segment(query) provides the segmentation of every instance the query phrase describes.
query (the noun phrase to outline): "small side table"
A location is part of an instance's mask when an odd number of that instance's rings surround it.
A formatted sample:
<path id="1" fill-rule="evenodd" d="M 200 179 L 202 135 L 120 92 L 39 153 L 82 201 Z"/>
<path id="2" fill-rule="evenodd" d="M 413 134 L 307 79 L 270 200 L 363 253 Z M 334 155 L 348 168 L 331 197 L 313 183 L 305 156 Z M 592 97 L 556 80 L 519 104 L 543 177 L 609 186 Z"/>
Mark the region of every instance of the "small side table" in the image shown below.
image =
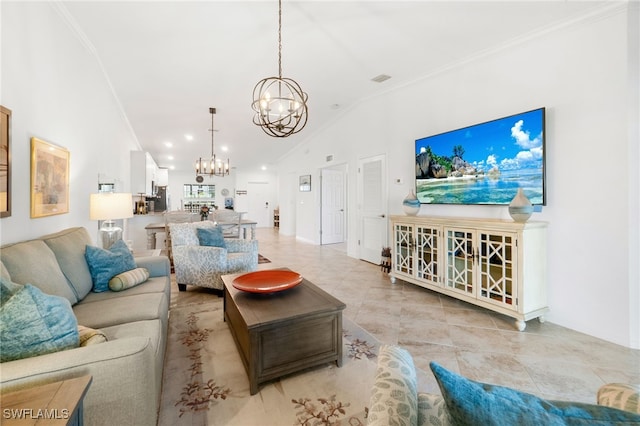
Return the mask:
<path id="1" fill-rule="evenodd" d="M 34 387 L 4 394 L 1 397 L 2 404 L 1 421 L 3 425 L 47 425 L 55 426 L 66 425 L 83 426 L 83 400 L 92 380 L 92 376 L 87 375 L 80 377 Z"/>

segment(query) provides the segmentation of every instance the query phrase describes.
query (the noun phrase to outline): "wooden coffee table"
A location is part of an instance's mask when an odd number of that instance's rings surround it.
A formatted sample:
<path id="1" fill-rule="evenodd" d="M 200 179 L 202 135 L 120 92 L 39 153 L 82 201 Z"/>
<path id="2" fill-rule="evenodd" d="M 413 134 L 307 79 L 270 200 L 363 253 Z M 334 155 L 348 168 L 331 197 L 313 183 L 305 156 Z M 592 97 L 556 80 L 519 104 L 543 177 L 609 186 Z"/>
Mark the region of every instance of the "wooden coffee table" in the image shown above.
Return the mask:
<path id="1" fill-rule="evenodd" d="M 345 304 L 305 279 L 295 287 L 281 292 L 265 294 L 249 293 L 235 289 L 232 285 L 233 278 L 243 274 L 222 275 L 224 286 L 224 318 L 230 328 L 249 378 L 251 395 L 258 392 L 260 384 L 288 374 L 296 372 L 312 366 L 335 361 L 338 367 L 342 366 L 342 314 Z"/>

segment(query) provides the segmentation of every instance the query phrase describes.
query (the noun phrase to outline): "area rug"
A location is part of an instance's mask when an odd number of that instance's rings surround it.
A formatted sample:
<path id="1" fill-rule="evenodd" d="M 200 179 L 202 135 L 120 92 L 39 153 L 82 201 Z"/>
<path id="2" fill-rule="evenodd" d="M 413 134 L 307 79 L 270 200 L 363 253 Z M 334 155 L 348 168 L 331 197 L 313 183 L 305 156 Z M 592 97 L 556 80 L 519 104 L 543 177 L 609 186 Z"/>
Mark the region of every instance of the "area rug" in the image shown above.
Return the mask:
<path id="1" fill-rule="evenodd" d="M 263 384 L 257 394 L 250 395 L 248 378 L 229 328 L 223 320 L 223 299 L 216 299 L 209 302 L 172 309 L 170 314 L 168 346 L 166 356 L 159 425 L 261 425 L 350 425 L 354 426 L 366 424 L 366 413 L 376 368 L 379 342 L 358 325 L 343 317 L 343 364 L 340 368 L 334 363 L 328 363 Z"/>

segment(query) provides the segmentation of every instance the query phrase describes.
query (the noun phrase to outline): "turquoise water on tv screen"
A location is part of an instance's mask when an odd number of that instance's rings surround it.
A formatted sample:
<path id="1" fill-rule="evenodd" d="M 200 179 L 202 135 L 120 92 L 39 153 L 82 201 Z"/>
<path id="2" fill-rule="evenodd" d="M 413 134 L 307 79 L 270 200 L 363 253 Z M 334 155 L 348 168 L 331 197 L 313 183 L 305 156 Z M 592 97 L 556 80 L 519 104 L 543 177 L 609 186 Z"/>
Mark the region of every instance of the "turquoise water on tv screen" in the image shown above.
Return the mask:
<path id="1" fill-rule="evenodd" d="M 421 203 L 433 204 L 509 204 L 516 194 L 518 188 L 522 187 L 525 194 L 533 204 L 543 205 L 543 177 L 542 169 L 522 169 L 502 172 L 498 179 L 487 176 L 435 179 L 417 179 L 416 186 L 416 194 Z"/>

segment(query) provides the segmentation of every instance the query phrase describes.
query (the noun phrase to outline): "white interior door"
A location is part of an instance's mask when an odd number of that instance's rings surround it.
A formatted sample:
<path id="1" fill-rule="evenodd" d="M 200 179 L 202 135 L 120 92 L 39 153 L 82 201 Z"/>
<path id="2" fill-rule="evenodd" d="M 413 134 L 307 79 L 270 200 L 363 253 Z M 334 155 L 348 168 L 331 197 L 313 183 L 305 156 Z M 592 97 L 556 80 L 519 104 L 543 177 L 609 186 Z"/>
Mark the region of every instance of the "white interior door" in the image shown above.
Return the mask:
<path id="1" fill-rule="evenodd" d="M 321 228 L 321 244 L 330 244 L 341 243 L 345 241 L 346 225 L 345 220 L 346 214 L 345 208 L 346 204 L 345 196 L 346 192 L 345 186 L 346 178 L 345 165 L 338 168 L 327 168 L 321 170 L 322 199 L 321 204 L 321 215 L 322 219 Z"/>
<path id="2" fill-rule="evenodd" d="M 387 247 L 387 190 L 385 182 L 386 170 L 385 156 L 381 155 L 360 160 L 358 170 L 359 216 L 360 232 L 359 245 L 360 259 L 376 264 L 380 264 L 382 247 Z"/>
<path id="3" fill-rule="evenodd" d="M 243 216 L 243 219 L 250 219 L 257 222 L 257 227 L 271 227 L 271 213 L 274 207 L 269 204 L 270 196 L 270 190 L 269 185 L 265 182 L 250 182 L 247 184 L 248 196 L 248 208 L 247 215 Z"/>

